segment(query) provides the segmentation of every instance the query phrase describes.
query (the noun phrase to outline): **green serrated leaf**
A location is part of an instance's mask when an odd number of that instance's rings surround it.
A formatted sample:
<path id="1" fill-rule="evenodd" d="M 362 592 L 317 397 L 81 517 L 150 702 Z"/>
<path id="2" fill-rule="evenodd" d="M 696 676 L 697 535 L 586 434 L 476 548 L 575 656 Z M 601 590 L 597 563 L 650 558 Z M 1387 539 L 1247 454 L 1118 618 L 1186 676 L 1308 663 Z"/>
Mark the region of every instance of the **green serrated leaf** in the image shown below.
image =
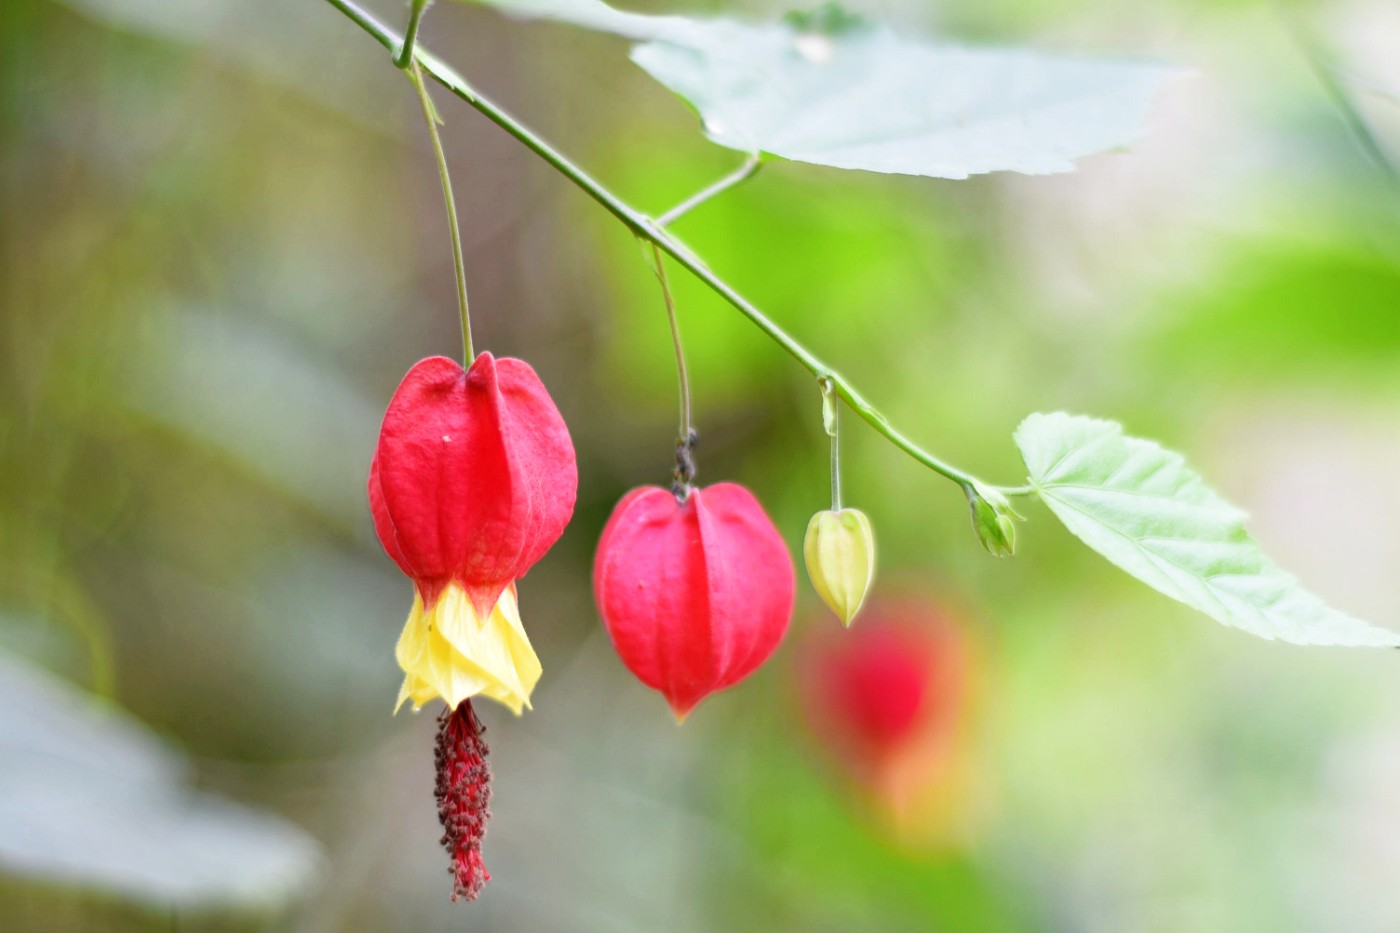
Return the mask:
<path id="1" fill-rule="evenodd" d="M 1072 171 L 1076 158 L 1124 146 L 1143 135 L 1148 103 L 1172 70 L 1161 65 L 1065 57 L 1014 49 L 967 48 L 902 37 L 882 25 L 862 21 L 833 4 L 774 23 L 750 24 L 728 20 L 646 15 L 618 11 L 597 0 L 481 0 L 512 14 L 557 20 L 637 39 L 632 60 L 696 107 L 710 140 L 733 149 L 841 168 L 957 179 L 994 170 L 1038 174 Z"/>
<path id="2" fill-rule="evenodd" d="M 1268 559 L 1244 527 L 1244 514 L 1223 500 L 1187 467 L 1183 458 L 1153 442 L 1125 436 L 1117 423 L 1061 413 L 1030 415 L 1014 434 L 1039 496 L 1070 531 L 1111 562 L 1156 589 L 1226 624 L 1261 637 L 1305 645 L 1400 646 L 1400 635 L 1373 626 L 1328 607 Z"/>

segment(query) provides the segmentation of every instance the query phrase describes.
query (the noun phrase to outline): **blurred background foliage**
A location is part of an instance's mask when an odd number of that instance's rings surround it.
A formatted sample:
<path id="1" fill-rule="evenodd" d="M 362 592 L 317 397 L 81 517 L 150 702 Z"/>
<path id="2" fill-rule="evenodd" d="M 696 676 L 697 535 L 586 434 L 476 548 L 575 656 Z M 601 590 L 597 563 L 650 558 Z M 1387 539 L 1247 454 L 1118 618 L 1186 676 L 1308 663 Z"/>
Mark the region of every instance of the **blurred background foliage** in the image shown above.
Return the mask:
<path id="1" fill-rule="evenodd" d="M 562 408 L 580 452 L 580 505 L 567 535 L 521 586 L 522 610 L 547 671 L 529 715 L 485 710 L 497 778 L 487 861 L 495 879 L 480 903 L 452 906 L 432 805 L 430 716 L 389 715 L 397 679 L 391 651 L 411 593 L 373 539 L 362 486 L 384 402 L 413 360 L 459 347 L 442 202 L 411 89 L 377 45 L 316 0 L 8 0 L 0 14 L 0 650 L 129 712 L 187 755 L 189 787 L 283 816 L 322 848 L 318 869 L 274 896 L 195 906 L 26 858 L 27 845 L 0 846 L 0 929 L 13 930 L 277 929 L 306 930 L 1392 930 L 1400 928 L 1400 679 L 1388 654 L 1273 646 L 1221 628 L 1118 574 L 1032 507 L 1014 561 L 990 559 L 971 538 L 962 496 L 847 416 L 847 500 L 870 514 L 882 548 L 878 592 L 910 623 L 957 631 L 959 689 L 931 674 L 928 700 L 957 719 L 956 767 L 926 777 L 939 819 L 895 815 L 803 703 L 801 653 L 837 624 L 804 586 L 788 642 L 758 677 L 709 701 L 682 729 L 613 657 L 588 592 L 592 548 L 613 503 L 629 486 L 667 480 L 674 432 L 674 371 L 657 285 L 625 230 L 467 106 L 439 97 L 463 221 L 478 345 L 532 361 Z M 1400 617 L 1400 486 L 1400 187 L 1359 144 L 1321 77 L 1332 74 L 1386 156 L 1400 160 L 1400 12 L 1387 0 L 1167 2 L 866 0 L 849 5 L 927 35 L 1183 63 L 1195 70 L 1159 99 L 1149 137 L 1131 151 L 1084 159 L 1076 175 L 939 181 L 880 177 L 779 163 L 677 226 L 714 268 L 845 373 L 907 433 L 953 461 L 1003 483 L 1022 476 L 1008 434 L 1028 411 L 1061 408 L 1110 417 L 1182 451 L 1237 504 L 1271 553 L 1337 606 L 1393 628 Z M 733 167 L 737 157 L 704 142 L 687 107 L 629 65 L 617 40 L 439 2 L 423 41 L 639 207 L 658 212 Z M 702 480 L 738 479 L 756 490 L 796 550 L 809 514 L 826 505 L 826 450 L 813 381 L 719 299 L 674 273 L 696 394 Z M 71 805 L 73 831 L 99 851 L 119 844 L 80 812 L 108 800 L 99 782 Z M 0 736 L 24 731 L 29 706 L 0 705 Z M 757 16 L 778 8 L 700 2 L 683 9 Z M 403 3 L 368 4 L 397 24 Z"/>

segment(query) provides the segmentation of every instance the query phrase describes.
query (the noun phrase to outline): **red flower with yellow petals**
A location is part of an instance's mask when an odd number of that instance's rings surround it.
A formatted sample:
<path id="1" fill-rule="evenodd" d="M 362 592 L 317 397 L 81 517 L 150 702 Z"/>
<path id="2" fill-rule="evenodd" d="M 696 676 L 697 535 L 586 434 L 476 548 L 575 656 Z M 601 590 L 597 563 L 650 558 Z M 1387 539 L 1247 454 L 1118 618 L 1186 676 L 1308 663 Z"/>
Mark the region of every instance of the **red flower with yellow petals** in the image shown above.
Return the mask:
<path id="1" fill-rule="evenodd" d="M 542 672 L 519 615 L 516 583 L 559 538 L 572 515 L 577 489 L 576 455 L 564 421 L 533 369 L 521 360 L 481 353 L 467 370 L 443 356 L 422 360 L 408 372 L 389 403 L 370 470 L 368 494 L 377 534 L 386 552 L 415 584 L 414 602 L 395 652 L 404 677 L 397 705 L 410 700 L 416 710 L 438 696 L 448 705 L 439 739 L 439 808 L 447 833 L 443 839 L 453 856 L 458 895 L 474 897 L 487 877 L 479 855 L 489 789 L 482 728 L 471 708 L 470 698 L 483 694 L 520 714 Z"/>

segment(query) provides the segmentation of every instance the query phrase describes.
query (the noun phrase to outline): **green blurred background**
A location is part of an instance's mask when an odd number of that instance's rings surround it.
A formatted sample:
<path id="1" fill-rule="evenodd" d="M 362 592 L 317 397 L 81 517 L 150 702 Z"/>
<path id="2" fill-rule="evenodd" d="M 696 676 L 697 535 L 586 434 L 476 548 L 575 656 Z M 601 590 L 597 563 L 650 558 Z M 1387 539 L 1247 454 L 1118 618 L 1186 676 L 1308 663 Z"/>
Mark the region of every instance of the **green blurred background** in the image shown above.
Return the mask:
<path id="1" fill-rule="evenodd" d="M 279 816 L 302 856 L 284 884 L 207 899 L 135 893 L 72 862 L 35 864 L 12 815 L 31 805 L 1 781 L 0 930 L 754 930 L 1395 931 L 1400 919 L 1400 669 L 1387 654 L 1278 646 L 1225 630 L 1119 574 L 1032 507 L 1015 560 L 989 558 L 971 536 L 962 495 L 848 416 L 846 498 L 869 513 L 881 542 L 880 594 L 901 594 L 956 622 L 971 645 L 977 697 L 963 696 L 968 780 L 942 788 L 957 828 L 913 841 L 891 832 L 801 720 L 795 659 L 804 640 L 837 624 L 804 585 L 788 642 L 756 677 L 710 700 L 681 728 L 613 656 L 589 595 L 591 552 L 614 501 L 632 485 L 667 481 L 676 419 L 673 363 L 659 291 L 631 236 L 583 195 L 461 102 L 437 92 L 462 217 L 478 347 L 532 362 L 562 408 L 579 451 L 579 509 L 564 539 L 521 585 L 521 609 L 546 671 L 530 714 L 484 709 L 497 781 L 485 859 L 495 878 L 479 903 L 452 906 L 432 801 L 432 717 L 390 714 L 398 677 L 391 652 L 412 591 L 375 544 L 362 486 L 382 410 L 402 373 L 422 355 L 459 352 L 451 265 L 438 183 L 414 94 L 380 47 L 320 0 L 6 0 L 0 7 L 0 641 L 8 671 L 42 669 L 97 697 L 75 708 L 128 711 L 177 749 L 188 786 Z M 775 162 L 748 185 L 684 219 L 676 229 L 717 271 L 843 372 L 909 434 L 959 465 L 1006 484 L 1023 476 L 1008 435 L 1027 412 L 1060 408 L 1114 418 L 1181 451 L 1252 518 L 1252 529 L 1277 559 L 1338 607 L 1395 628 L 1400 597 L 1400 188 L 1359 145 L 1318 73 L 1332 73 L 1390 158 L 1400 158 L 1400 9 L 1387 0 L 1324 3 L 868 0 L 849 5 L 924 34 L 1183 63 L 1195 70 L 1163 92 L 1141 145 L 1083 160 L 1076 175 L 943 181 L 873 176 Z M 441 1 L 425 23 L 424 42 L 642 210 L 662 211 L 738 163 L 703 139 L 688 108 L 629 64 L 621 41 Z M 702 482 L 736 479 L 755 489 L 796 552 L 809 515 L 827 504 L 826 448 L 812 379 L 733 311 L 679 271 L 673 273 L 695 389 Z M 79 850 L 132 843 L 105 839 L 102 824 L 73 816 Z M 84 800 L 46 804 L 60 814 L 108 805 L 102 781 L 88 781 Z M 182 845 L 228 851 L 222 837 L 176 827 Z M 681 9 L 759 16 L 780 8 L 700 3 Z M 0 705 L 0 735 L 27 727 L 23 705 Z M 403 3 L 366 4 L 399 24 Z"/>

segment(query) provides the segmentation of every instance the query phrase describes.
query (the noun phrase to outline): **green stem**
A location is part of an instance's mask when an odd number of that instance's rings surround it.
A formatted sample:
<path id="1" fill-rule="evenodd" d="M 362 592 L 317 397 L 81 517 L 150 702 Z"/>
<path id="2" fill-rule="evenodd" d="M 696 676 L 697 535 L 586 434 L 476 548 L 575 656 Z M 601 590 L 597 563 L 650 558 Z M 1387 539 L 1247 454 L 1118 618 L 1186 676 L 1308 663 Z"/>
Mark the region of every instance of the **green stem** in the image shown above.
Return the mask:
<path id="1" fill-rule="evenodd" d="M 395 60 L 395 65 L 402 70 L 407 70 L 415 55 L 416 40 L 421 20 L 424 13 L 431 0 L 413 0 L 409 22 L 401 50 Z"/>
<path id="2" fill-rule="evenodd" d="M 418 62 L 415 58 L 406 71 L 418 94 L 433 146 L 447 212 L 452 249 L 464 353 L 464 367 L 471 368 L 474 358 L 463 251 L 457 213 L 445 152 L 437 128 L 438 116 L 426 89 Z"/>
<path id="3" fill-rule="evenodd" d="M 1010 498 L 1019 498 L 1030 497 L 1038 495 L 1039 491 L 1037 487 L 1033 485 L 1027 485 L 1016 487 L 998 487 L 997 491 Z"/>
<path id="4" fill-rule="evenodd" d="M 843 377 L 787 333 L 717 275 L 677 239 L 654 220 L 631 207 L 491 101 L 477 93 L 459 74 L 420 48 L 413 53 L 426 72 L 562 174 L 634 233 L 655 245 L 732 306 L 816 377 L 829 379 L 840 398 L 869 425 L 918 462 L 965 488 L 981 481 L 929 453 L 901 433 Z M 400 37 L 351 0 L 326 0 L 387 49 L 399 49 Z"/>
<path id="5" fill-rule="evenodd" d="M 698 206 L 752 178 L 762 166 L 762 156 L 756 153 L 750 155 L 737 170 L 697 193 L 682 203 L 656 218 L 656 224 L 661 227 L 667 227 Z"/>
<path id="6" fill-rule="evenodd" d="M 692 406 L 690 386 L 674 299 L 664 268 L 664 259 L 657 244 L 653 242 L 651 246 L 655 273 L 661 285 L 675 352 L 680 393 L 680 402 L 679 439 L 687 443 L 693 430 Z"/>

